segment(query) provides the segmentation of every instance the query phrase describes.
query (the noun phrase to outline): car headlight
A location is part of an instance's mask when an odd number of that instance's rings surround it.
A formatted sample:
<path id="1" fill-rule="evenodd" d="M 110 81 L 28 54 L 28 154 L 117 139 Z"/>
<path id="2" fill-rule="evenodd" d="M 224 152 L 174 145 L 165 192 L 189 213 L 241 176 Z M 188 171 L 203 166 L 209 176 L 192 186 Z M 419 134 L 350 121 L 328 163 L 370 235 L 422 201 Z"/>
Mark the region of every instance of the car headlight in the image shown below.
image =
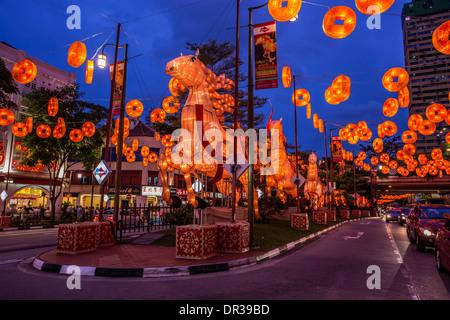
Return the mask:
<path id="1" fill-rule="evenodd" d="M 392 216 L 389 214 L 386 216 L 389 218 Z"/>
<path id="2" fill-rule="evenodd" d="M 433 232 L 427 229 L 421 228 L 420 227 L 420 231 L 424 234 L 423 235 L 430 237 L 428 236 L 433 236 L 434 234 Z"/>

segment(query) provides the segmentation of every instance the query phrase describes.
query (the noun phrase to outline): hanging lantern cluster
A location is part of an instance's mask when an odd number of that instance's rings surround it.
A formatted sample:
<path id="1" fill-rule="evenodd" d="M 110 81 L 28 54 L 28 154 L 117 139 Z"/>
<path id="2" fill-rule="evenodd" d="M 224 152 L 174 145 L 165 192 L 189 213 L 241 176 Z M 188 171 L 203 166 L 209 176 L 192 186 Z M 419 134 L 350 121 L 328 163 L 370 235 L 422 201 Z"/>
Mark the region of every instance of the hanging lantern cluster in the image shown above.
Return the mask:
<path id="1" fill-rule="evenodd" d="M 351 123 L 349 124 L 345 127 L 340 129 L 339 131 L 339 135 L 342 141 L 347 141 L 351 144 L 355 144 L 361 139 L 362 141 L 366 141 L 370 140 L 372 136 L 372 132 L 365 121 L 361 121 L 356 124 Z"/>
<path id="2" fill-rule="evenodd" d="M 326 89 L 325 94 L 325 99 L 329 104 L 336 105 L 347 100 L 350 95 L 350 91 L 351 83 L 350 78 L 344 75 L 340 75 L 334 79 L 331 86 Z"/>

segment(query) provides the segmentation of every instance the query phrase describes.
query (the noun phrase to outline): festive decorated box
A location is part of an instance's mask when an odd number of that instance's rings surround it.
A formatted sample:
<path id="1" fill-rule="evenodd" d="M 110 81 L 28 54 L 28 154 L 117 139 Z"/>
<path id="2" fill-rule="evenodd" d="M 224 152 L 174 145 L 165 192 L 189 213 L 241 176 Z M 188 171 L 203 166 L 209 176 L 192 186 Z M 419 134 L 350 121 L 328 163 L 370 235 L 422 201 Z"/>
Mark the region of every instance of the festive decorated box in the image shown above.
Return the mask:
<path id="1" fill-rule="evenodd" d="M 97 245 L 100 246 L 106 246 L 115 245 L 116 243 L 115 234 L 116 236 L 116 222 L 114 221 L 106 221 L 98 223 L 98 234 Z"/>
<path id="2" fill-rule="evenodd" d="M 250 226 L 248 222 L 244 221 L 234 222 L 236 223 L 226 222 L 216 222 L 216 235 L 217 243 L 216 252 L 233 253 L 243 253 L 249 251 L 250 247 Z"/>
<path id="3" fill-rule="evenodd" d="M 340 211 L 339 209 L 340 217 L 343 219 L 350 219 L 350 211 L 346 209 L 341 209 Z"/>
<path id="4" fill-rule="evenodd" d="M 362 210 L 362 216 L 365 217 L 370 217 L 370 211 L 368 210 Z"/>
<path id="5" fill-rule="evenodd" d="M 184 225 L 182 226 L 176 226 L 176 258 L 193 259 L 202 260 L 214 256 L 216 253 L 216 225 Z"/>
<path id="6" fill-rule="evenodd" d="M 301 213 L 297 214 L 291 214 L 290 216 L 291 228 L 301 230 L 309 230 L 309 217 L 307 213 Z"/>
<path id="7" fill-rule="evenodd" d="M 11 216 L 0 216 L 0 228 L 7 228 L 11 226 Z"/>
<path id="8" fill-rule="evenodd" d="M 327 224 L 327 212 L 323 211 L 316 211 L 314 212 L 313 213 L 313 222 L 317 224 Z"/>
<path id="9" fill-rule="evenodd" d="M 353 209 L 352 212 L 352 216 L 355 217 L 361 217 L 361 210 L 357 209 Z"/>
<path id="10" fill-rule="evenodd" d="M 65 253 L 74 254 L 92 251 L 96 250 L 97 245 L 97 241 L 98 223 L 92 222 L 85 222 L 81 223 L 66 224 L 59 225 L 58 231 L 57 244 L 57 253 Z"/>
<path id="11" fill-rule="evenodd" d="M 327 221 L 336 221 L 336 211 L 334 210 L 328 210 L 327 213 Z"/>

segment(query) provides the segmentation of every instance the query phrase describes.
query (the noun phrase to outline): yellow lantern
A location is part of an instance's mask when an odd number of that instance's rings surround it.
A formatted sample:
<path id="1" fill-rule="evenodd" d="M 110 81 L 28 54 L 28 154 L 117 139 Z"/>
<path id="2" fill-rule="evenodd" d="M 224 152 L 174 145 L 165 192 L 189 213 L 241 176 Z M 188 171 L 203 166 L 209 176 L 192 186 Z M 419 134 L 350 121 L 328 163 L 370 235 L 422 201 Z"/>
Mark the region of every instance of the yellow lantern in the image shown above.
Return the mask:
<path id="1" fill-rule="evenodd" d="M 305 106 L 309 103 L 310 99 L 310 95 L 308 91 L 304 89 L 297 89 L 292 96 L 292 102 L 295 103 L 296 106 Z"/>
<path id="2" fill-rule="evenodd" d="M 395 0 L 355 0 L 355 4 L 358 10 L 362 13 L 368 15 L 376 14 L 385 12 L 387 10 L 391 7 Z M 372 10 L 371 6 L 376 6 L 379 8 L 379 12 L 374 12 L 374 10 Z"/>
<path id="3" fill-rule="evenodd" d="M 163 109 L 159 108 L 152 110 L 150 117 L 152 123 L 158 122 L 163 123 L 165 119 L 166 115 L 166 113 Z"/>
<path id="4" fill-rule="evenodd" d="M 94 61 L 90 60 L 88 60 L 86 65 L 85 78 L 85 83 L 90 84 L 92 83 L 93 77 L 94 65 Z"/>

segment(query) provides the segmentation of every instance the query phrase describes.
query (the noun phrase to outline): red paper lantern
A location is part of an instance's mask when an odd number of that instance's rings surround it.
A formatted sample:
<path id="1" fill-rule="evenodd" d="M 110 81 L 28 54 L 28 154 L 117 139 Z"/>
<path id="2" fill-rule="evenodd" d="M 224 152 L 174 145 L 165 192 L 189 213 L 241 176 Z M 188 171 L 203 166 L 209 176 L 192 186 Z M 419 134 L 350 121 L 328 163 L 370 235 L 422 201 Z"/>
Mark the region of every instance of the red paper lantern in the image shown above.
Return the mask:
<path id="1" fill-rule="evenodd" d="M 85 44 L 79 41 L 75 41 L 71 46 L 69 49 L 67 58 L 68 62 L 69 65 L 76 68 L 80 67 L 84 62 L 85 61 L 87 56 L 87 52 Z"/>
<path id="2" fill-rule="evenodd" d="M 281 0 L 269 0 L 268 5 L 268 9 L 269 13 L 273 18 L 275 20 L 282 22 L 288 21 L 295 18 L 300 10 L 302 4 L 302 0 L 287 0 L 289 1 Z"/>
<path id="3" fill-rule="evenodd" d="M 37 69 L 34 63 L 28 60 L 21 60 L 15 64 L 12 70 L 12 75 L 14 80 L 17 82 L 22 84 L 26 84 L 34 80 L 37 74 Z"/>
<path id="4" fill-rule="evenodd" d="M 346 6 L 337 6 L 330 9 L 325 15 L 323 21 L 323 30 L 327 36 L 331 38 L 338 39 L 344 38 L 351 34 L 355 28 L 356 24 L 356 15 L 354 11 L 350 8 Z M 336 24 L 337 21 L 343 21 L 343 23 Z"/>

